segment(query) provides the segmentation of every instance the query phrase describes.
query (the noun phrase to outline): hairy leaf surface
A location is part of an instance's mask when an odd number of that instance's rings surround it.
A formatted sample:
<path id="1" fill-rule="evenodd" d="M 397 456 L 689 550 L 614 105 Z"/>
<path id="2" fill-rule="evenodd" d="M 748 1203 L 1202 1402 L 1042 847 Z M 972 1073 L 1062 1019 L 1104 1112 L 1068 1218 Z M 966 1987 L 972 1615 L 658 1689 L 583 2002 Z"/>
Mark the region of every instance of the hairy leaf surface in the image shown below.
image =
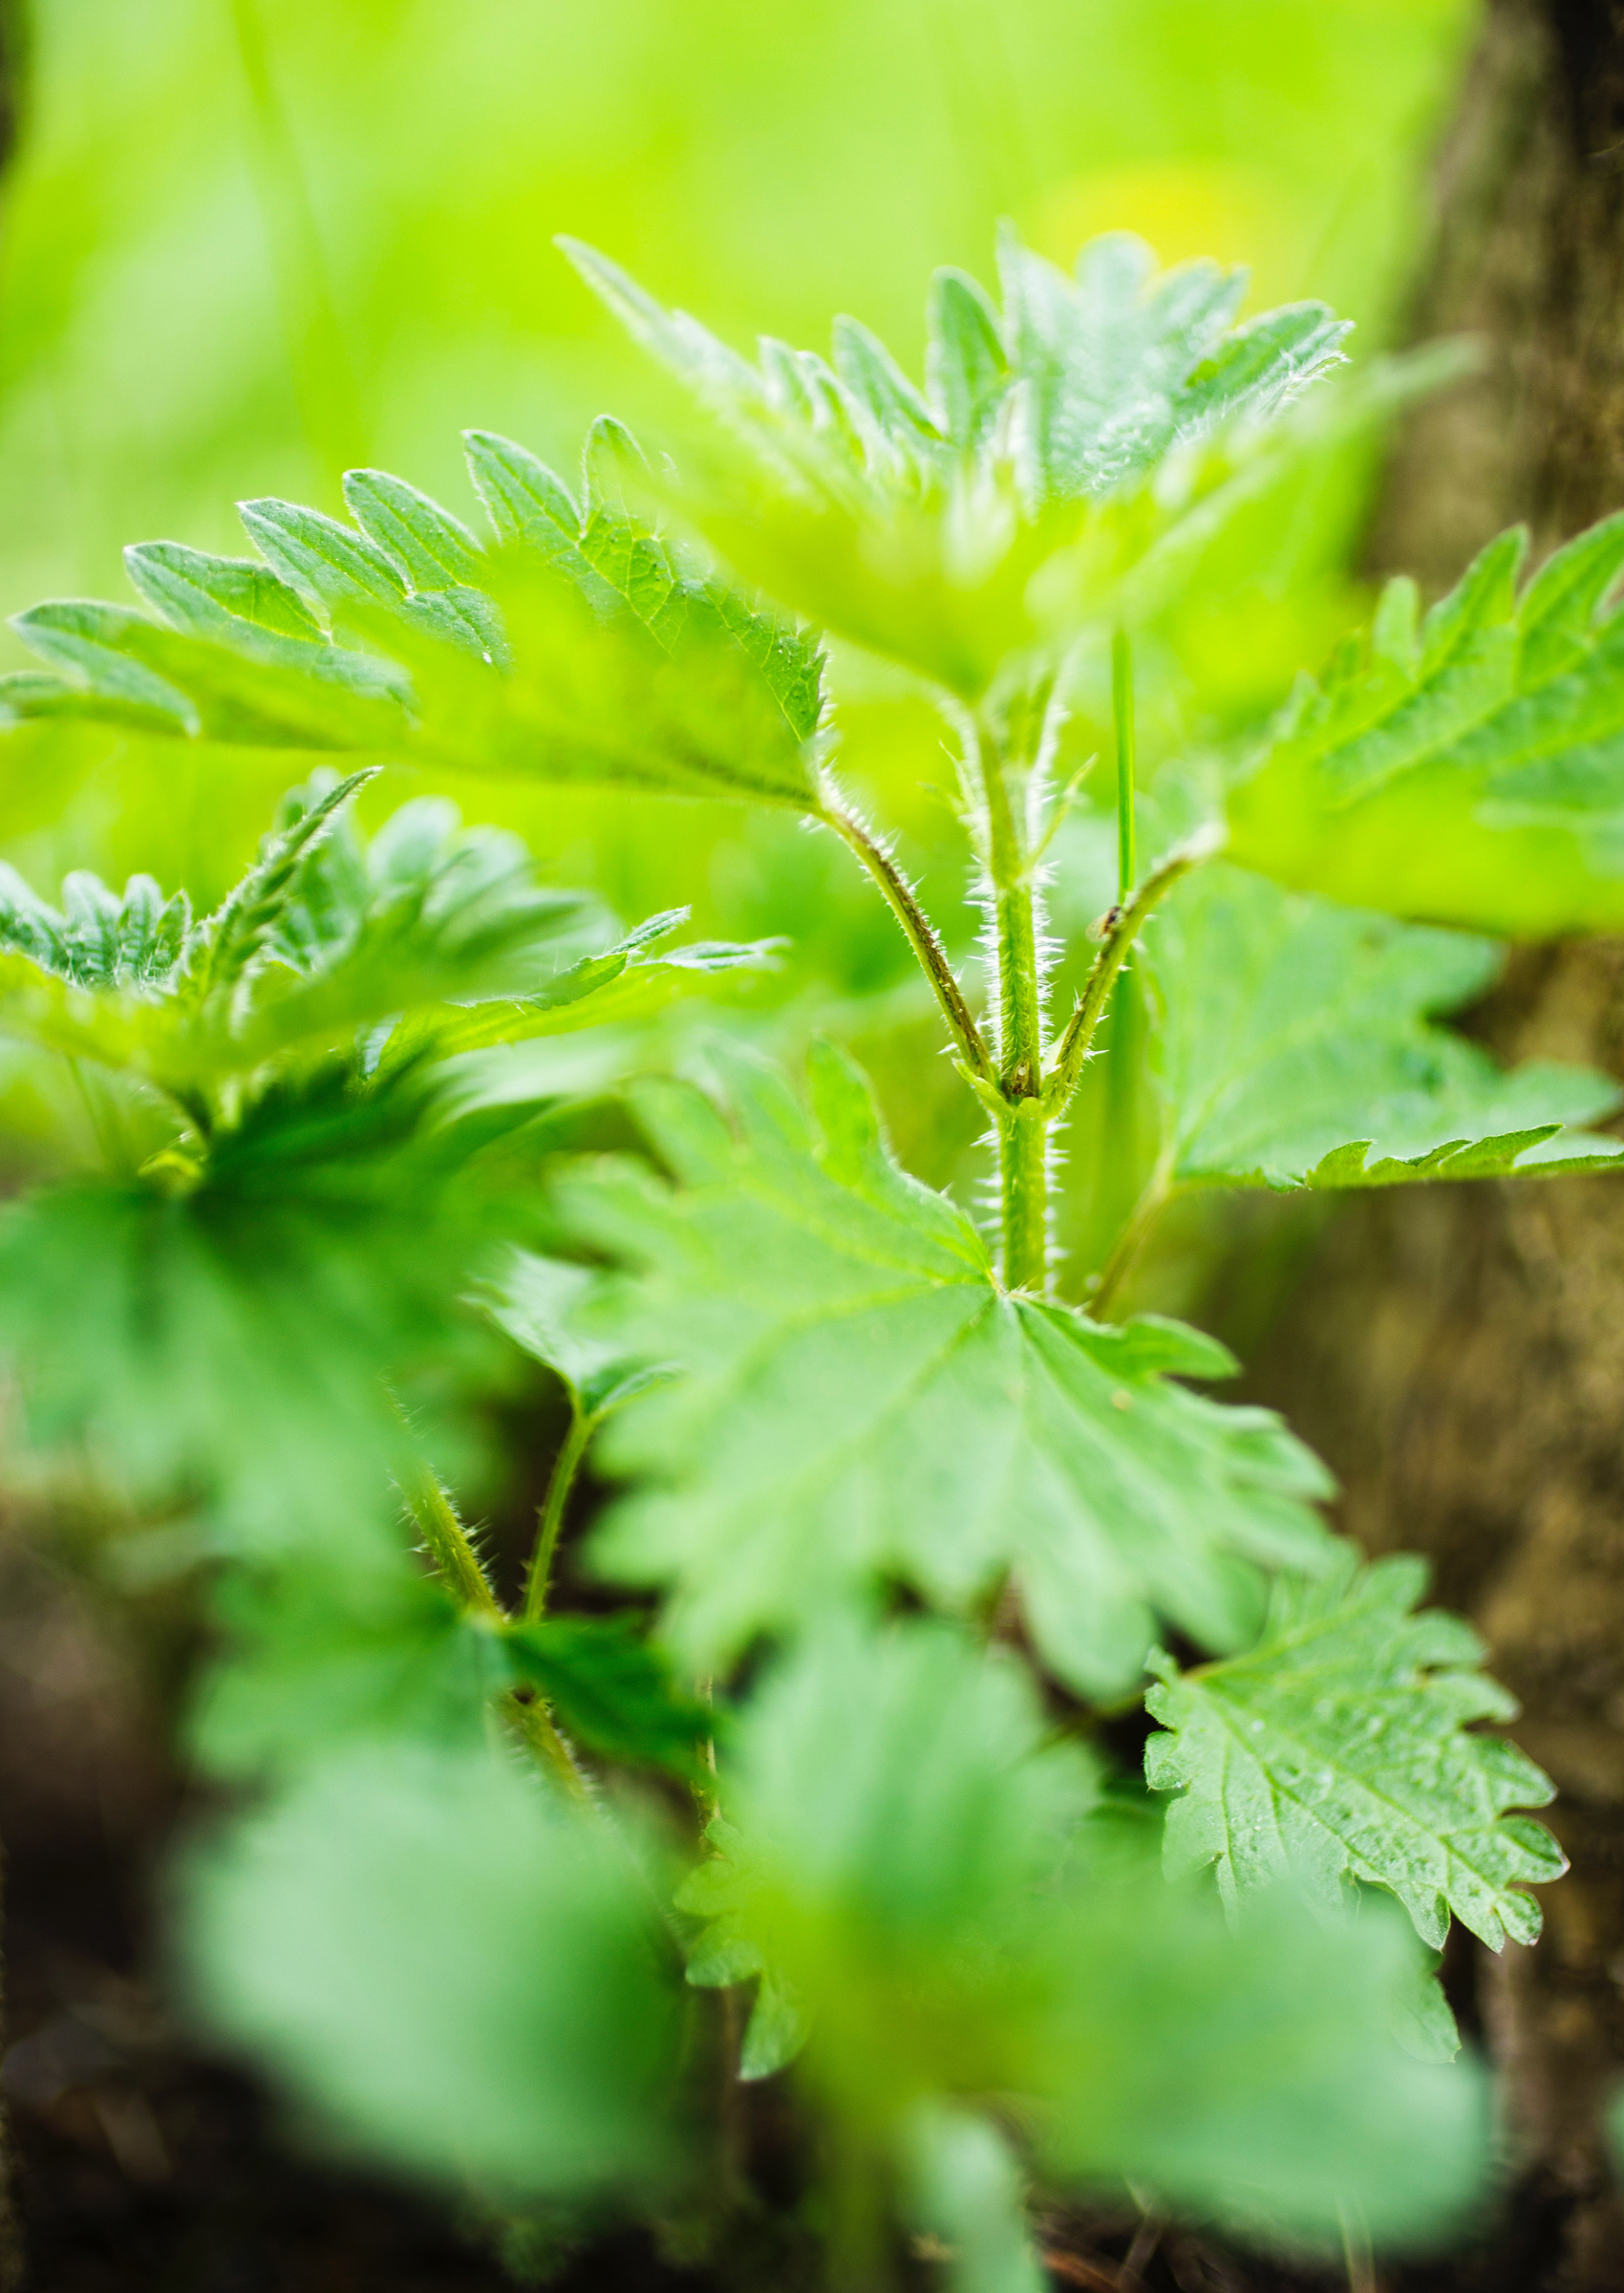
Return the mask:
<path id="1" fill-rule="evenodd" d="M 1262 1639 L 1246 1655 L 1183 1674 L 1165 1658 L 1146 1705 L 1167 1729 L 1147 1747 L 1146 1772 L 1156 1788 L 1184 1793 L 1170 1809 L 1165 1841 L 1171 1870 L 1215 1862 L 1227 1900 L 1293 1873 L 1322 1900 L 1336 1902 L 1348 1878 L 1382 1885 L 1399 1897 L 1427 1943 L 1442 1946 L 1451 1911 L 1491 1948 L 1538 1937 L 1540 1909 L 1525 1886 L 1559 1876 L 1567 1861 L 1542 1825 L 1506 1811 L 1545 1805 L 1553 1794 L 1549 1779 L 1504 1738 L 1466 1732 L 1472 1722 L 1514 1718 L 1516 1703 L 1479 1669 L 1483 1643 L 1464 1621 L 1436 1609 L 1413 1613 L 1425 1586 L 1424 1564 L 1398 1555 L 1357 1572 L 1351 1563 L 1313 1585 L 1280 1580 Z"/>
<path id="2" fill-rule="evenodd" d="M 121 1070 L 183 1097 L 294 1052 L 307 1060 L 351 1047 L 359 1032 L 394 1020 L 393 1059 L 439 1057 L 642 1015 L 710 973 L 772 962 L 773 948 L 709 943 L 666 947 L 687 911 L 652 916 L 614 945 L 591 952 L 591 904 L 584 894 L 540 887 L 524 846 L 507 831 L 466 827 L 445 799 L 410 801 L 363 844 L 345 806 L 368 775 L 318 776 L 284 800 L 278 825 L 218 911 L 194 927 L 183 893 L 166 901 L 148 878 L 134 878 L 120 900 L 87 874 L 67 879 L 60 915 L 9 870 L 0 875 L 0 1033 Z"/>
<path id="3" fill-rule="evenodd" d="M 703 1668 L 735 1654 L 760 1629 L 785 1629 L 892 1574 L 955 1609 L 982 1601 L 1008 1575 L 1048 1663 L 1087 1692 L 1117 1693 L 1136 1678 L 1159 1616 L 1217 1649 L 1242 1645 L 1260 1620 L 1264 1569 L 1319 1566 L 1331 1548 L 1308 1500 L 1328 1489 L 1322 1470 L 1266 1411 L 1220 1407 L 1172 1381 L 1228 1374 L 1230 1357 L 1192 1330 L 1152 1319 L 1106 1329 L 1063 1307 L 999 1289 L 977 1230 L 957 1208 L 906 1177 L 888 1157 L 865 1082 L 827 1046 L 812 1058 L 810 1119 L 774 1072 L 730 1061 L 731 1111 L 686 1085 L 649 1083 L 634 1096 L 640 1122 L 681 1185 L 669 1189 L 628 1164 L 565 1182 L 563 1206 L 578 1235 L 636 1270 L 605 1310 L 604 1329 L 623 1353 L 685 1365 L 688 1378 L 633 1401 L 604 1440 L 604 1462 L 647 1483 L 616 1505 L 593 1544 L 598 1567 L 620 1579 L 668 1585 L 672 1642 Z"/>
<path id="4" fill-rule="evenodd" d="M 1186 879 L 1144 932 L 1144 958 L 1158 1011 L 1152 1059 L 1166 1104 L 1165 1173 L 1168 1185 L 1245 1184 L 1335 1188 L 1606 1168 L 1624 1154 L 1624 1146 L 1578 1127 L 1617 1106 L 1619 1086 L 1598 1070 L 1535 1061 L 1506 1074 L 1481 1048 L 1427 1021 L 1483 993 L 1497 974 L 1501 953 L 1488 941 L 1416 927 L 1281 889 L 1251 873 L 1214 864 Z"/>

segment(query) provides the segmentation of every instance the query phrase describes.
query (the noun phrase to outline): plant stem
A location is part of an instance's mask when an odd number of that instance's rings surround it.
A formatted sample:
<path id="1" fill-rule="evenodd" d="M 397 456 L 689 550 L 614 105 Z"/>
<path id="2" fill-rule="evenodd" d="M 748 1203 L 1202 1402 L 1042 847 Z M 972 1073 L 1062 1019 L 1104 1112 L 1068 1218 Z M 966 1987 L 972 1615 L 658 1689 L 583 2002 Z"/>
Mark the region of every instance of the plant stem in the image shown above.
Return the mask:
<path id="1" fill-rule="evenodd" d="M 976 751 L 985 812 L 988 872 L 991 884 L 999 981 L 1000 1034 L 998 1085 L 1010 1103 L 1037 1095 L 1041 1085 L 1042 1026 L 1036 945 L 1036 906 L 1028 853 L 1012 801 L 1004 762 L 991 739 L 977 727 Z"/>
<path id="2" fill-rule="evenodd" d="M 1100 948 L 1044 1082 L 1043 1097 L 1048 1119 L 1058 1118 L 1073 1096 L 1114 982 L 1130 947 L 1153 910 L 1177 879 L 1218 848 L 1209 834 L 1196 837 L 1165 857 L 1126 902 L 1111 910 L 1100 929 Z"/>
<path id="3" fill-rule="evenodd" d="M 536 1760 L 556 1777 L 567 1796 L 586 1809 L 596 1809 L 589 1789 L 552 1716 L 545 1699 L 536 1693 L 525 1699 L 511 1693 L 502 1700 L 520 1738 Z"/>
<path id="4" fill-rule="evenodd" d="M 521 1615 L 524 1621 L 537 1621 L 545 1615 L 552 1567 L 569 1493 L 599 1419 L 582 1408 L 578 1399 L 572 1393 L 570 1425 L 554 1464 L 539 1521 L 538 1536 L 526 1575 Z"/>
<path id="5" fill-rule="evenodd" d="M 464 1528 L 443 1487 L 428 1468 L 416 1464 L 396 1476 L 410 1515 L 438 1574 L 462 1605 L 475 1614 L 497 1618 L 503 1615 Z"/>
<path id="6" fill-rule="evenodd" d="M 1095 1319 L 1103 1316 L 1121 1283 L 1130 1270 L 1150 1229 L 1170 1197 L 1172 1190 L 1166 1170 L 1160 1166 L 1140 1197 L 1116 1242 L 1088 1298 L 1088 1312 Z"/>
<path id="7" fill-rule="evenodd" d="M 979 1028 L 963 995 L 938 935 L 888 850 L 854 811 L 825 788 L 821 817 L 846 842 L 874 879 L 898 920 L 937 997 L 941 1010 L 973 1074 L 990 1082 L 994 1076 L 994 1064 Z"/>
<path id="8" fill-rule="evenodd" d="M 1004 1278 L 1007 1288 L 1044 1292 L 1048 1274 L 1046 1110 L 1042 1099 L 1043 1034 L 1034 865 L 1011 795 L 1006 762 L 984 725 L 972 726 L 973 757 L 983 806 L 984 848 L 998 977 L 999 1063 L 996 1081 Z"/>

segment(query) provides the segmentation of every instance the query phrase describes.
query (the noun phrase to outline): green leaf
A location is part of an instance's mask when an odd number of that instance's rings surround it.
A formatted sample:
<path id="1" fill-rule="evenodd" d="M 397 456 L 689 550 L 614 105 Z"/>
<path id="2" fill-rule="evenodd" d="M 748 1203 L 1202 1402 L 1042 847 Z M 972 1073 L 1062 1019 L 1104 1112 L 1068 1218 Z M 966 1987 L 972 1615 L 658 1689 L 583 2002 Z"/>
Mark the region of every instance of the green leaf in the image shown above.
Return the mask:
<path id="1" fill-rule="evenodd" d="M 0 863 L 0 951 L 24 956 L 40 970 L 72 986 L 102 989 L 151 988 L 167 983 L 180 961 L 191 928 L 191 907 L 183 891 L 167 898 L 149 875 L 130 877 L 120 897 L 92 874 L 78 870 L 64 879 L 60 914 L 38 898 L 17 871 Z"/>
<path id="2" fill-rule="evenodd" d="M 1500 1738 L 1464 1732 L 1472 1722 L 1513 1718 L 1515 1702 L 1477 1668 L 1483 1646 L 1466 1623 L 1439 1610 L 1411 1614 L 1425 1586 L 1424 1564 L 1401 1555 L 1358 1571 L 1352 1560 L 1313 1586 L 1281 1580 L 1260 1642 L 1244 1656 L 1185 1674 L 1164 1658 L 1146 1704 L 1168 1730 L 1148 1745 L 1146 1771 L 1156 1789 L 1183 1791 L 1168 1814 L 1168 1866 L 1177 1870 L 1214 1861 L 1227 1900 L 1293 1873 L 1317 1899 L 1335 1904 L 1350 1877 L 1391 1889 L 1428 1944 L 1442 1946 L 1451 1911 L 1489 1947 L 1538 1937 L 1540 1909 L 1523 1887 L 1559 1876 L 1567 1862 L 1543 1826 L 1506 1810 L 1545 1805 L 1554 1788 L 1523 1753 Z"/>
<path id="3" fill-rule="evenodd" d="M 583 1240 L 634 1269 L 592 1326 L 626 1357 L 683 1363 L 687 1379 L 636 1400 L 603 1439 L 601 1464 L 647 1484 L 615 1505 L 590 1546 L 598 1568 L 618 1580 L 666 1584 L 670 1643 L 698 1670 L 714 1668 L 763 1629 L 783 1630 L 891 1575 L 955 1610 L 976 1606 L 1009 1579 L 1046 1662 L 1084 1692 L 1115 1695 L 1135 1682 L 1160 1615 L 1212 1648 L 1243 1646 L 1261 1621 L 1263 1572 L 1273 1565 L 1318 1566 L 1332 1550 L 1307 1499 L 1327 1491 L 1324 1473 L 1267 1412 L 1221 1407 L 1171 1382 L 1167 1373 L 1222 1377 L 1232 1365 L 1221 1347 L 1176 1324 L 1150 1319 L 1106 1329 L 1059 1305 L 1000 1291 L 982 1236 L 956 1207 L 903 1175 L 886 1151 L 867 1087 L 839 1053 L 823 1045 L 812 1056 L 810 1119 L 774 1071 L 730 1058 L 731 1111 L 686 1085 L 651 1083 L 633 1094 L 637 1116 L 678 1189 L 625 1164 L 562 1182 L 563 1212 Z"/>
<path id="4" fill-rule="evenodd" d="M 470 468 L 505 547 L 489 557 L 459 521 L 405 482 L 374 469 L 349 472 L 344 484 L 355 525 L 273 498 L 240 504 L 246 528 L 267 562 L 213 558 L 171 543 L 139 544 L 125 554 L 132 581 L 162 621 L 118 606 L 71 601 L 35 606 L 13 625 L 57 675 L 9 680 L 0 691 L 5 721 L 80 714 L 170 736 L 236 744 L 358 752 L 482 774 L 510 771 L 549 780 L 623 782 L 672 794 L 732 795 L 818 810 L 817 742 L 824 705 L 821 644 L 667 544 L 628 488 L 628 470 L 647 470 L 630 435 L 605 418 L 588 438 L 584 506 L 529 454 L 488 433 L 469 433 Z"/>
<path id="5" fill-rule="evenodd" d="M 596 2194 L 652 2181 L 670 2166 L 663 2093 L 673 2069 L 676 2024 L 637 1885 L 606 1826 L 548 1804 L 533 1782 L 484 1753 L 395 1746 L 345 1748 L 306 1772 L 288 1791 L 189 1862 L 181 1899 L 185 1968 L 197 2005 L 220 2037 L 249 2053 L 320 2117 L 344 2145 L 453 2188 L 476 2183 L 488 2201 Z"/>
<path id="6" fill-rule="evenodd" d="M 162 625 L 120 607 L 69 603 L 42 605 L 13 618 L 19 636 L 71 680 L 48 702 L 50 715 L 74 714 L 75 690 L 90 717 L 113 717 L 157 733 L 254 746 L 375 751 L 397 745 L 407 734 L 400 672 L 344 647 L 275 634 L 242 619 L 224 621 L 207 636 Z"/>
<path id="7" fill-rule="evenodd" d="M 295 810 L 291 818 L 263 840 L 256 861 L 202 928 L 197 975 L 202 992 L 232 988 L 263 952 L 295 898 L 299 864 L 322 836 L 332 819 L 375 773 L 366 769 L 339 781 Z"/>
<path id="8" fill-rule="evenodd" d="M 510 553 L 490 572 L 490 588 L 508 633 L 513 666 L 504 676 L 449 648 L 402 640 L 398 650 L 411 668 L 422 716 L 417 752 L 438 766 L 570 782 L 615 782 L 656 793 L 750 798 L 812 811 L 818 804 L 815 758 L 785 710 L 785 693 L 805 722 L 798 689 L 756 645 L 757 658 L 732 632 L 721 611 L 685 599 L 680 622 L 668 619 L 656 634 L 628 608 L 605 618 L 573 585 L 526 553 Z"/>
<path id="9" fill-rule="evenodd" d="M 630 333 L 688 387 L 708 421 L 694 478 L 678 489 L 684 510 L 741 576 L 854 642 L 893 657 L 972 699 L 983 694 L 1009 657 L 1041 644 L 1063 650 L 1083 624 L 1117 612 L 1119 577 L 1193 516 L 1208 529 L 1223 517 L 1213 469 L 1195 474 L 1193 448 L 1215 448 L 1221 433 L 1240 446 L 1335 363 L 1345 329 L 1319 305 L 1297 306 L 1231 332 L 1245 280 L 1198 264 L 1157 276 L 1149 249 L 1119 234 L 1084 246 L 1074 281 L 1007 235 L 1000 248 L 1004 311 L 960 272 L 940 273 L 931 290 L 925 393 L 864 327 L 836 320 L 832 369 L 814 354 L 764 340 L 752 366 L 683 311 L 667 311 L 606 257 L 571 239 L 558 244 Z M 1187 466 L 1151 492 L 1178 454 Z"/>
<path id="10" fill-rule="evenodd" d="M 148 605 L 177 630 L 199 636 L 241 637 L 242 625 L 298 640 L 318 641 L 320 629 L 292 588 L 261 562 L 210 555 L 171 541 L 130 546 L 124 552 L 124 565 L 134 587 Z"/>
<path id="11" fill-rule="evenodd" d="M 528 1215 L 521 1178 L 510 1194 L 443 1145 L 433 1084 L 413 1068 L 364 1074 L 341 1059 L 263 1083 L 209 1139 L 162 1153 L 136 1176 L 61 1182 L 12 1201 L 0 1218 L 0 1346 L 21 1389 L 31 1438 L 46 1450 L 76 1449 L 133 1502 L 164 1502 L 198 1491 L 217 1504 L 228 1544 L 267 1554 L 314 1540 L 374 1549 L 405 1435 L 383 1384 L 432 1361 L 442 1371 L 467 1344 L 458 1298 L 486 1270 L 492 1243 L 524 1236 Z"/>
<path id="12" fill-rule="evenodd" d="M 389 1059 L 397 1065 L 643 1016 L 715 973 L 773 963 L 773 945 L 666 944 L 687 911 L 652 916 L 609 948 L 574 954 L 594 932 L 587 895 L 537 886 L 533 859 L 511 832 L 465 827 L 446 799 L 419 798 L 399 808 L 364 846 L 344 811 L 367 772 L 339 781 L 325 768 L 286 797 L 259 857 L 212 919 L 189 931 L 183 894 L 167 902 L 148 878 L 133 879 L 120 902 L 90 877 L 69 878 L 59 916 L 10 870 L 0 870 L 0 1033 L 127 1072 L 193 1103 L 198 1092 L 296 1050 L 308 1057 L 351 1051 L 360 1031 L 390 1021 Z"/>
<path id="13" fill-rule="evenodd" d="M 1624 1146 L 1578 1127 L 1615 1109 L 1621 1094 L 1613 1080 L 1596 1070 L 1535 1061 L 1505 1074 L 1481 1048 L 1427 1021 L 1483 993 L 1498 972 L 1501 952 L 1484 940 L 1411 926 L 1279 889 L 1258 876 L 1218 864 L 1188 875 L 1146 928 L 1143 949 L 1158 1018 L 1152 1058 L 1167 1110 L 1163 1158 L 1166 1184 L 1341 1187 L 1607 1168 L 1624 1154 Z"/>
<path id="14" fill-rule="evenodd" d="M 324 513 L 270 497 L 239 504 L 239 513 L 248 536 L 277 574 L 329 616 L 351 606 L 373 604 L 394 609 L 406 598 L 407 581 L 391 557 L 373 541 Z"/>
<path id="15" fill-rule="evenodd" d="M 201 721 L 197 708 L 187 696 L 138 657 L 138 650 L 153 627 L 132 610 L 87 601 L 46 602 L 13 617 L 12 626 L 25 644 L 98 702 L 111 702 L 137 720 L 178 733 L 196 734 Z"/>
<path id="16" fill-rule="evenodd" d="M 836 2122 L 836 2138 L 901 2167 L 908 2206 L 920 2206 L 920 2123 L 937 2114 L 1027 2129 L 1046 2188 L 1144 2184 L 1164 2204 L 1334 2235 L 1339 2205 L 1359 2207 L 1378 2236 L 1440 2224 L 1474 2185 L 1484 2149 L 1483 2089 L 1473 2074 L 1417 2063 L 1389 2034 L 1421 1956 L 1404 1922 L 1373 1903 L 1361 1921 L 1324 1925 L 1283 1892 L 1232 1934 L 1206 1891 L 1168 1887 L 1152 1864 L 1108 1851 L 1091 1837 L 1093 1777 L 1075 1748 L 1055 1746 L 1030 1677 L 1009 1651 L 977 1648 L 941 1625 L 816 1633 L 772 1669 L 741 1716 L 719 1778 L 727 1862 L 702 1866 L 681 1901 L 718 1921 L 713 1980 L 737 1980 L 751 1958 L 799 2001 L 808 2031 L 792 2071 L 806 2101 Z"/>
<path id="17" fill-rule="evenodd" d="M 807 2016 L 795 1991 L 766 1961 L 755 1932 L 755 1914 L 759 1883 L 748 1842 L 734 1825 L 717 1815 L 706 1829 L 710 1858 L 690 1875 L 674 1897 L 676 1910 L 703 1923 L 687 1958 L 686 1980 L 695 1987 L 729 1987 L 754 1980 L 757 1986 L 739 2046 L 738 2075 L 744 2083 L 756 2083 L 785 2068 L 802 2051 L 808 2033 Z"/>
<path id="18" fill-rule="evenodd" d="M 342 483 L 346 504 L 367 537 L 390 558 L 399 575 L 417 592 L 441 590 L 477 584 L 480 549 L 472 534 L 455 517 L 403 481 L 378 470 L 353 470 L 346 473 Z"/>
<path id="19" fill-rule="evenodd" d="M 1247 285 L 1244 273 L 1192 262 L 1157 277 L 1154 255 L 1143 243 L 1123 232 L 1093 240 L 1079 254 L 1075 282 L 1006 232 L 999 248 L 1013 374 L 1024 379 L 1031 396 L 1024 482 L 1031 498 L 1100 497 L 1145 475 L 1178 443 L 1186 443 L 1245 412 L 1266 417 L 1339 360 L 1339 344 L 1351 329 L 1317 303 L 1278 311 L 1236 332 L 1230 331 Z"/>
<path id="20" fill-rule="evenodd" d="M 619 1762 L 665 1768 L 693 1780 L 699 1774 L 699 1751 L 717 1725 L 711 1708 L 681 1691 L 668 1661 L 625 1620 L 606 1621 L 566 1617 L 516 1626 L 502 1638 L 502 1650 L 517 1678 L 540 1688 L 568 1732 L 590 1750 Z"/>
<path id="21" fill-rule="evenodd" d="M 973 455 L 982 445 L 1009 383 L 1009 367 L 997 311 L 978 283 L 961 271 L 945 268 L 934 274 L 928 302 L 926 386 L 940 426 L 962 452 Z"/>
<path id="22" fill-rule="evenodd" d="M 224 1640 L 224 1655 L 206 1672 L 185 1728 L 189 1754 L 208 1772 L 230 1783 L 292 1775 L 352 1742 L 477 1749 L 485 1742 L 487 1706 L 511 1681 L 497 1637 L 472 1620 L 401 1552 L 379 1556 L 365 1568 L 335 1568 L 331 1557 L 303 1552 L 291 1567 L 224 1572 L 212 1592 L 213 1618 Z"/>
<path id="23" fill-rule="evenodd" d="M 1306 679 L 1262 753 L 1228 798 L 1232 856 L 1289 884 L 1393 912 L 1527 936 L 1614 930 L 1624 921 L 1624 616 L 1608 604 L 1624 564 L 1624 513 L 1560 549 L 1518 596 L 1513 582 L 1527 538 L 1515 530 L 1493 543 L 1416 632 L 1410 585 L 1390 587 L 1366 639 L 1339 653 L 1316 684 Z"/>

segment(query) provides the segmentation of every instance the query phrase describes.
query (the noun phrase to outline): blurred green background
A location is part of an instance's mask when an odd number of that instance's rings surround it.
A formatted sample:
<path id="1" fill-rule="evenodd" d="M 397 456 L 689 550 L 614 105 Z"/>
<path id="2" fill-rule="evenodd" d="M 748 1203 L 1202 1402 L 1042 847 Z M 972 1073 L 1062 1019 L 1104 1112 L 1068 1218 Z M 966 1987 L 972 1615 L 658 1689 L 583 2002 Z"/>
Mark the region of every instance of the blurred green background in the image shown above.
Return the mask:
<path id="1" fill-rule="evenodd" d="M 779 11 L 726 0 L 32 0 L 18 152 L 5 191 L 0 305 L 0 601 L 9 611 L 45 594 L 125 595 L 118 546 L 159 535 L 236 551 L 235 498 L 277 492 L 337 509 L 341 467 L 369 461 L 397 470 L 472 518 L 457 433 L 475 423 L 509 433 L 568 467 L 586 420 L 607 406 L 653 430 L 662 390 L 551 247 L 557 230 L 584 235 L 740 343 L 760 330 L 822 347 L 837 309 L 872 324 L 917 372 L 927 272 L 947 260 L 987 274 L 999 215 L 1061 262 L 1100 228 L 1138 228 L 1168 261 L 1202 252 L 1251 266 L 1254 306 L 1316 294 L 1358 321 L 1364 352 L 1393 335 L 1423 245 L 1421 176 L 1476 11 L 1462 0 L 818 0 Z M 780 1039 L 818 1018 L 884 1067 L 888 1030 L 930 1041 L 925 997 L 881 904 L 834 846 L 738 810 L 497 786 L 463 793 L 468 813 L 511 820 L 561 879 L 593 882 L 624 915 L 688 901 L 706 932 L 791 938 L 779 978 L 753 995 Z M 46 889 L 64 868 L 149 868 L 208 899 L 249 848 L 292 764 L 154 748 L 104 732 L 39 727 L 10 739 L 0 786 L 0 848 Z M 1216 625 L 1208 671 L 1254 709 L 1335 632 L 1371 452 L 1343 453 L 1277 552 L 1271 597 Z M 945 776 L 937 723 L 908 695 L 873 690 L 848 715 L 851 776 L 890 816 L 961 946 L 972 927 L 947 808 L 918 782 Z M 950 1177 L 973 1126 L 943 1061 L 940 1096 L 913 1100 L 899 1144 L 927 1176 Z M 1097 909 L 1086 828 L 1061 845 L 1061 919 L 1073 931 Z M 395 773 L 370 796 L 374 816 L 407 790 Z"/>

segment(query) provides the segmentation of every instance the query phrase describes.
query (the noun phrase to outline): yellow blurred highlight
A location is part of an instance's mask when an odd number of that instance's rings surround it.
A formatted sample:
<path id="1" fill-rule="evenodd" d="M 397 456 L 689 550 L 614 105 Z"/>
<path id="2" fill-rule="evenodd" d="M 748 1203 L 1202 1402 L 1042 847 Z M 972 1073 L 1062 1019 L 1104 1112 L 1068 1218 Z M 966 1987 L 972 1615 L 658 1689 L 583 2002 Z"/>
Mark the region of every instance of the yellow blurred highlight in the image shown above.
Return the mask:
<path id="1" fill-rule="evenodd" d="M 1282 210 L 1278 184 L 1234 165 L 1169 162 L 1128 165 L 1086 173 L 1058 185 L 1044 198 L 1029 226 L 1033 245 L 1068 268 L 1083 241 L 1105 230 L 1130 230 L 1146 240 L 1165 266 L 1203 256 L 1248 267 L 1251 276 L 1248 306 L 1266 307 L 1308 292 L 1303 274 L 1307 253 L 1300 215 Z"/>

